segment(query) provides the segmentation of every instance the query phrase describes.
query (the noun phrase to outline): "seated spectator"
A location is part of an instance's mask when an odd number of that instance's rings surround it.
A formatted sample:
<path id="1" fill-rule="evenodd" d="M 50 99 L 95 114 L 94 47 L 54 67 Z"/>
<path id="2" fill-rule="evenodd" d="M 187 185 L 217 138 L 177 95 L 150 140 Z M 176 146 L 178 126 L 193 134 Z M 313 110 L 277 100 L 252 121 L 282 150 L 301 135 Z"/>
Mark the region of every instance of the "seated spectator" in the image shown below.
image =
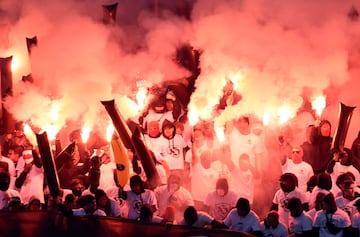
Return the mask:
<path id="1" fill-rule="evenodd" d="M 216 189 L 213 191 L 209 192 L 205 200 L 204 206 L 206 211 L 211 215 L 217 220 L 224 220 L 224 219 L 232 208 L 235 206 L 238 198 L 235 192 L 231 190 L 229 190 L 229 186 L 228 182 L 226 178 L 219 178 L 216 183 Z"/>
<path id="2" fill-rule="evenodd" d="M 9 205 L 13 198 L 18 198 L 16 199 L 20 201 L 20 204 L 22 204 L 22 200 L 20 195 L 18 191 L 9 188 L 9 186 L 11 181 L 10 174 L 7 172 L 0 172 L 0 210 L 8 210 Z"/>
<path id="3" fill-rule="evenodd" d="M 162 216 L 165 212 L 166 208 L 169 206 L 173 206 L 176 211 L 175 217 L 175 221 L 178 222 L 182 220 L 183 213 L 188 206 L 194 206 L 194 202 L 191 193 L 181 185 L 181 177 L 173 174 L 168 177 L 168 184 L 157 187 L 154 191 L 157 200 L 159 211 L 159 215 Z"/>
<path id="4" fill-rule="evenodd" d="M 205 212 L 199 211 L 196 210 L 194 206 L 190 206 L 186 208 L 184 212 L 184 216 L 183 220 L 178 224 L 191 227 L 215 227 L 220 226 L 220 223 L 217 221 L 215 219 Z"/>
<path id="5" fill-rule="evenodd" d="M 245 198 L 239 198 L 236 204 L 236 208 L 232 209 L 224 220 L 224 225 L 232 230 L 238 231 L 242 231 L 257 236 L 262 236 L 262 234 L 260 228 L 260 220 L 258 216 L 255 212 L 250 209 L 250 205 L 249 201 Z"/>
<path id="6" fill-rule="evenodd" d="M 32 196 L 29 201 L 29 204 L 27 206 L 27 210 L 30 211 L 39 211 L 41 210 L 41 206 L 40 199 L 35 196 Z"/>
<path id="7" fill-rule="evenodd" d="M 287 237 L 288 235 L 288 231 L 284 224 L 280 223 L 279 220 L 279 214 L 276 212 L 278 211 L 270 211 L 267 216 L 264 220 L 265 221 L 261 222 L 260 227 L 262 233 L 264 237 Z"/>
<path id="8" fill-rule="evenodd" d="M 105 192 L 101 189 L 99 189 L 94 192 L 95 196 L 97 207 L 105 212 L 107 216 L 114 217 L 121 217 L 121 211 L 119 203 L 112 199 L 107 196 Z"/>
<path id="9" fill-rule="evenodd" d="M 148 204 L 151 208 L 153 212 L 157 211 L 157 202 L 156 197 L 153 191 L 148 189 L 145 189 L 144 184 L 144 182 L 139 175 L 135 175 L 130 178 L 130 185 L 131 191 L 128 191 L 126 197 L 126 202 L 129 209 L 128 210 L 128 214 L 127 218 L 129 219 L 136 220 L 139 218 L 140 213 L 140 209 L 142 205 Z"/>
<path id="10" fill-rule="evenodd" d="M 354 214 L 352 218 L 352 235 L 350 236 L 359 236 L 360 232 L 360 199 L 356 199 L 358 200 L 353 204 L 356 209 L 357 209 L 357 213 Z"/>
<path id="11" fill-rule="evenodd" d="M 106 213 L 103 211 L 97 208 L 96 203 L 95 197 L 92 195 L 83 195 L 85 196 L 81 196 L 78 201 L 80 208 L 76 209 L 73 209 L 73 215 L 76 216 L 85 216 L 89 215 L 98 216 L 106 216 Z"/>
<path id="12" fill-rule="evenodd" d="M 139 221 L 143 223 L 163 223 L 163 221 L 164 219 L 158 216 L 154 215 L 153 211 L 152 211 L 150 206 L 148 204 L 144 204 L 146 205 L 141 206 L 140 211 Z"/>

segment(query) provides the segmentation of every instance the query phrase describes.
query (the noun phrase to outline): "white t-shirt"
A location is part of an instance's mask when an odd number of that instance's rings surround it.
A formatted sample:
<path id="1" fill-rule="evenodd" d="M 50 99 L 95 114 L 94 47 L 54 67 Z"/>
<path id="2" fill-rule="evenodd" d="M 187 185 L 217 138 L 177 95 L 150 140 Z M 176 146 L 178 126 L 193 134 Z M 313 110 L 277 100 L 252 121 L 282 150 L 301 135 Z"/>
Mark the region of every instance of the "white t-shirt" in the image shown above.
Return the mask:
<path id="1" fill-rule="evenodd" d="M 287 159 L 285 164 L 282 167 L 282 173 L 293 173 L 298 179 L 298 189 L 303 192 L 305 193 L 307 189 L 307 183 L 310 178 L 314 175 L 313 169 L 311 165 L 303 161 L 299 164 L 295 164 L 291 159 Z"/>
<path id="2" fill-rule="evenodd" d="M 204 204 L 210 207 L 210 214 L 217 220 L 224 220 L 227 215 L 231 209 L 232 210 L 236 205 L 236 203 L 238 198 L 235 192 L 230 190 L 228 192 L 225 196 L 219 196 L 216 191 L 211 191 L 206 197 L 205 202 Z"/>
<path id="3" fill-rule="evenodd" d="M 201 201 L 205 201 L 206 196 L 210 190 L 214 189 L 216 182 L 219 177 L 219 174 L 211 168 L 207 169 L 205 169 L 199 162 L 192 166 L 191 175 L 191 192 L 194 200 Z"/>
<path id="4" fill-rule="evenodd" d="M 232 162 L 233 161 L 236 167 L 240 163 L 238 162 L 240 155 L 244 153 L 249 155 L 250 163 L 252 166 L 257 167 L 256 161 L 255 159 L 255 155 L 262 154 L 264 149 L 262 143 L 259 138 L 259 137 L 252 133 L 245 135 L 241 134 L 236 128 L 233 128 L 229 136 L 229 142 L 231 153 Z"/>
<path id="5" fill-rule="evenodd" d="M 189 206 L 194 206 L 194 202 L 191 194 L 188 190 L 181 186 L 175 192 L 168 189 L 168 185 L 164 185 L 156 188 L 154 191 L 157 200 L 159 211 L 159 216 L 163 215 L 167 207 L 171 204 L 170 199 L 170 197 L 175 199 L 179 202 L 182 207 L 184 207 L 182 210 L 177 208 L 176 207 L 175 220 L 178 222 L 182 220 L 183 216 L 184 209 Z"/>
<path id="6" fill-rule="evenodd" d="M 131 191 L 127 192 L 127 197 L 126 201 L 129 209 L 128 210 L 128 219 L 136 220 L 139 218 L 140 214 L 140 210 L 141 206 L 145 204 L 149 204 L 151 206 L 155 206 L 157 210 L 157 202 L 156 197 L 153 191 L 146 189 L 144 190 L 146 191 L 140 194 L 135 194 L 135 193 Z"/>
<path id="7" fill-rule="evenodd" d="M 166 161 L 168 165 L 170 170 L 179 169 L 184 169 L 184 154 L 183 150 L 186 146 L 186 145 L 182 136 L 177 134 L 171 139 L 168 139 L 162 136 L 158 139 L 160 139 L 159 142 L 160 153 L 165 161 Z"/>
<path id="8" fill-rule="evenodd" d="M 347 213 L 338 208 L 336 212 L 333 214 L 326 214 L 323 210 L 318 212 L 315 216 L 315 219 L 313 223 L 313 227 L 317 227 L 320 228 L 319 231 L 319 237 L 330 237 L 328 236 L 335 237 L 342 237 L 343 235 L 343 230 L 336 234 L 331 234 L 328 229 L 326 225 L 327 220 L 326 215 L 328 215 L 328 219 L 337 227 L 342 229 L 351 226 L 351 221 Z"/>
<path id="9" fill-rule="evenodd" d="M 249 200 L 250 204 L 254 203 L 253 202 L 254 196 L 255 183 L 254 182 L 253 174 L 250 170 L 244 171 L 236 167 L 231 173 L 230 175 L 229 182 L 229 186 L 234 190 L 236 190 L 236 193 L 238 197 L 243 197 Z"/>
<path id="10" fill-rule="evenodd" d="M 196 221 L 192 226 L 193 227 L 203 227 L 207 225 L 210 225 L 214 218 L 211 217 L 208 213 L 200 211 L 198 211 L 197 214 L 198 217 Z M 180 225 L 187 225 L 184 219 L 179 222 Z"/>
<path id="11" fill-rule="evenodd" d="M 44 176 L 44 174 L 43 167 L 39 168 L 34 165 L 33 164 L 26 178 L 26 179 L 21 187 L 19 192 L 22 198 L 24 204 L 27 205 L 31 197 L 34 196 L 39 199 L 41 203 L 45 204 L 43 188 Z M 20 175 L 24 169 L 25 163 L 23 157 L 20 157 L 17 164 L 16 168 L 18 175 Z"/>
<path id="12" fill-rule="evenodd" d="M 336 162 L 334 167 L 333 169 L 333 173 L 330 174 L 332 181 L 333 185 L 332 186 L 332 191 L 335 195 L 336 194 L 341 191 L 336 184 L 337 177 L 342 174 L 347 172 L 351 172 L 355 177 L 355 182 L 356 186 L 359 186 L 360 184 L 360 174 L 358 170 L 353 166 L 352 165 L 348 166 L 341 165 L 339 162 Z"/>
<path id="13" fill-rule="evenodd" d="M 269 227 L 271 228 L 266 228 L 266 227 L 263 221 L 262 223 L 261 221 L 260 228 L 263 235 L 263 237 L 287 237 L 288 235 L 288 231 L 286 227 L 281 223 L 280 222 L 276 228 Z"/>
<path id="14" fill-rule="evenodd" d="M 251 210 L 248 215 L 244 217 L 240 216 L 239 215 L 236 208 L 232 209 L 224 220 L 224 224 L 230 228 L 230 230 L 241 231 L 249 233 L 251 233 L 255 231 L 260 231 L 260 223 L 258 215 L 253 211 Z"/>
<path id="15" fill-rule="evenodd" d="M 9 188 L 11 189 L 15 189 L 15 185 L 16 175 L 17 174 L 16 171 L 15 165 L 13 161 L 9 158 L 2 156 L 0 156 L 0 161 L 6 162 L 8 165 L 8 170 L 10 177 L 10 183 Z"/>
<path id="16" fill-rule="evenodd" d="M 310 216 L 303 212 L 299 217 L 291 217 L 289 221 L 289 232 L 295 234 L 302 234 L 307 231 L 312 230 L 312 220 Z"/>
<path id="17" fill-rule="evenodd" d="M 8 205 L 11 200 L 11 198 L 15 197 L 19 197 L 21 203 L 23 202 L 20 195 L 18 191 L 11 189 L 9 189 L 5 191 L 1 191 L 0 189 L 0 210 L 4 210 L 8 208 Z"/>
<path id="18" fill-rule="evenodd" d="M 352 219 L 352 227 L 358 229 L 360 232 L 360 214 L 359 212 L 355 214 Z"/>
<path id="19" fill-rule="evenodd" d="M 100 167 L 100 172 L 99 185 L 98 189 L 102 189 L 105 190 L 113 186 L 115 186 L 114 175 L 114 170 L 116 169 L 116 165 L 114 162 L 110 162 L 106 164 L 102 164 Z"/>

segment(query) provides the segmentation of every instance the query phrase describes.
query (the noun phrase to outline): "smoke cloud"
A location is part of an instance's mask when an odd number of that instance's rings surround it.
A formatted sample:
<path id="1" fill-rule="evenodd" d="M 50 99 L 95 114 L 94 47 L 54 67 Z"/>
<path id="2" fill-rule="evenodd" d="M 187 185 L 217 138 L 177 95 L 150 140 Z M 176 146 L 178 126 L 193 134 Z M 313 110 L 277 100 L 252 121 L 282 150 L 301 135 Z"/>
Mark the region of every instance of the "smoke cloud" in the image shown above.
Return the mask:
<path id="1" fill-rule="evenodd" d="M 91 126 L 104 117 L 99 100 L 115 98 L 126 118 L 136 115 L 127 97 L 133 98 L 140 80 L 147 88 L 167 80 L 174 80 L 188 76 L 189 72 L 177 66 L 173 59 L 176 47 L 186 42 L 201 51 L 200 63 L 201 73 L 196 82 L 196 90 L 192 96 L 189 108 L 198 112 L 201 118 L 208 119 L 214 116 L 213 107 L 217 104 L 227 80 L 232 80 L 236 86 L 236 91 L 244 98 L 234 107 L 230 106 L 215 119 L 217 125 L 223 126 L 226 122 L 243 114 L 255 113 L 261 120 L 265 113 L 270 114 L 270 125 L 278 124 L 277 110 L 281 107 L 286 107 L 293 117 L 302 105 L 320 95 L 326 95 L 327 105 L 321 119 L 329 119 L 336 129 L 339 101 L 351 106 L 356 106 L 360 96 L 357 91 L 359 68 L 358 62 L 359 22 L 355 16 L 350 17 L 351 11 L 357 11 L 360 1 L 328 1 L 322 0 L 310 3 L 280 0 L 270 2 L 261 0 L 255 1 L 188 1 L 182 4 L 159 1 L 121 1 L 118 5 L 116 23 L 108 25 L 102 24 L 102 5 L 114 4 L 110 1 L 49 1 L 40 4 L 38 0 L 26 1 L 0 1 L 1 28 L 0 49 L 2 58 L 13 55 L 18 68 L 14 70 L 14 97 L 6 99 L 6 105 L 18 120 L 29 120 L 41 127 L 49 115 L 44 115 L 44 111 L 51 111 L 56 103 L 58 114 L 56 123 L 60 127 L 70 120 L 86 122 Z M 359 110 L 355 109 L 349 131 L 348 144 L 356 136 L 359 125 Z M 26 53 L 25 38 L 34 36 L 38 37 L 38 46 L 32 48 L 31 56 Z M 176 16 L 172 11 L 185 11 L 189 6 L 193 6 L 189 19 L 183 16 Z M 35 81 L 31 84 L 21 82 L 21 77 L 31 73 Z M 299 141 L 305 137 L 301 133 Z"/>

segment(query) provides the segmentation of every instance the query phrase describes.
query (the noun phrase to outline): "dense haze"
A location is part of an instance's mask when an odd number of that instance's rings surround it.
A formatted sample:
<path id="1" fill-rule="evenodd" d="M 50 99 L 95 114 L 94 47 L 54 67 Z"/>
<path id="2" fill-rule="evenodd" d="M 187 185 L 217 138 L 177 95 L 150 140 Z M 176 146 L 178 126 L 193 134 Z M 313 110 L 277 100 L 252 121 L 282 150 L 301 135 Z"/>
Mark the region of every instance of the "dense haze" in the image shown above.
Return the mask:
<path id="1" fill-rule="evenodd" d="M 134 97 L 139 80 L 148 87 L 166 80 L 175 80 L 188 76 L 189 72 L 177 65 L 173 60 L 176 48 L 186 42 L 201 52 L 200 63 L 201 73 L 196 82 L 196 90 L 191 98 L 190 111 L 197 111 L 203 119 L 214 117 L 212 107 L 217 104 L 227 79 L 234 80 L 243 99 L 239 104 L 228 108 L 214 119 L 219 126 L 241 114 L 254 113 L 261 119 L 265 112 L 270 114 L 269 126 L 279 126 L 277 111 L 280 107 L 287 107 L 294 116 L 304 101 L 311 101 L 319 95 L 326 95 L 327 105 L 321 118 L 331 120 L 335 132 L 340 101 L 350 106 L 359 106 L 360 96 L 358 92 L 360 21 L 350 19 L 348 15 L 351 9 L 360 7 L 360 1 L 321 0 L 312 2 L 279 0 L 271 1 L 260 0 L 252 1 L 229 0 L 225 1 L 206 0 L 174 2 L 171 6 L 167 1 L 119 1 L 116 23 L 109 25 L 102 24 L 102 4 L 112 4 L 112 1 L 68 1 L 40 1 L 30 0 L 18 1 L 2 0 L 0 4 L 0 57 L 14 56 L 14 60 L 19 61 L 19 68 L 13 72 L 14 96 L 6 101 L 7 106 L 18 120 L 30 120 L 40 128 L 50 121 L 60 127 L 70 120 L 87 123 L 90 127 L 108 120 L 99 101 L 114 98 L 125 117 L 136 116 L 125 96 Z M 358 132 L 360 123 L 359 108 L 354 111 L 346 143 L 351 144 Z M 313 120 L 307 113 L 294 120 L 294 127 L 304 127 Z M 33 48 L 30 57 L 27 52 L 25 37 L 38 37 L 38 46 Z M 187 6 L 193 5 L 190 19 L 174 14 Z M 22 83 L 21 77 L 30 73 L 34 76 L 34 84 Z M 55 103 L 58 107 L 58 116 L 55 120 L 49 115 Z M 301 130 L 295 139 L 301 141 L 306 138 Z"/>

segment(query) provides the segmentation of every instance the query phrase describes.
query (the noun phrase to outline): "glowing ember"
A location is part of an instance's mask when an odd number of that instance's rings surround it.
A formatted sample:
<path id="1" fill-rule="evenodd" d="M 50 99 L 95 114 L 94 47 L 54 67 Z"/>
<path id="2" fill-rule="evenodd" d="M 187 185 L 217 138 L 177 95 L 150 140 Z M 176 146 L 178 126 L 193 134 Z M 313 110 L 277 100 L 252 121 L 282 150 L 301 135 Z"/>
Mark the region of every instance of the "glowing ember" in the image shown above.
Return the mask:
<path id="1" fill-rule="evenodd" d="M 315 98 L 312 102 L 312 109 L 314 109 L 316 113 L 316 115 L 320 117 L 323 111 L 326 106 L 326 100 L 325 96 L 319 96 Z"/>

